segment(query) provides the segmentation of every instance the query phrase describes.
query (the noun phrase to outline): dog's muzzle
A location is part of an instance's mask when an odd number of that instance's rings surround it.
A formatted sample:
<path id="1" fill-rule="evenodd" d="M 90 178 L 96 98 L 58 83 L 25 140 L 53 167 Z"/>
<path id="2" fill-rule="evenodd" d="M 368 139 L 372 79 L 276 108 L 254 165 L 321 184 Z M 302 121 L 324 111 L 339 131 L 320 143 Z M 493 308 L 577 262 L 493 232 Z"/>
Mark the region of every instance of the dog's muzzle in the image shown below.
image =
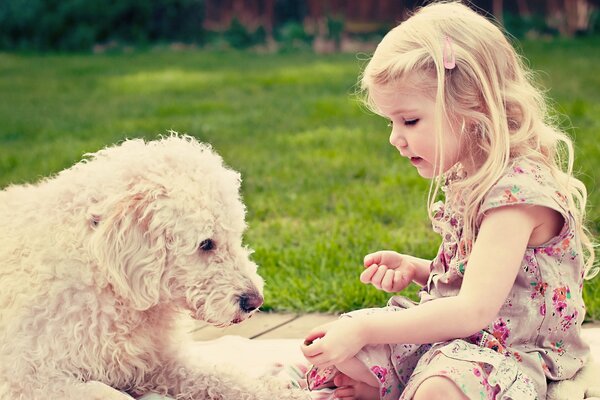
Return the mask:
<path id="1" fill-rule="evenodd" d="M 249 313 L 257 309 L 262 305 L 264 301 L 263 297 L 259 294 L 255 293 L 246 293 L 240 297 L 239 302 L 239 306 L 242 311 L 246 313 Z"/>

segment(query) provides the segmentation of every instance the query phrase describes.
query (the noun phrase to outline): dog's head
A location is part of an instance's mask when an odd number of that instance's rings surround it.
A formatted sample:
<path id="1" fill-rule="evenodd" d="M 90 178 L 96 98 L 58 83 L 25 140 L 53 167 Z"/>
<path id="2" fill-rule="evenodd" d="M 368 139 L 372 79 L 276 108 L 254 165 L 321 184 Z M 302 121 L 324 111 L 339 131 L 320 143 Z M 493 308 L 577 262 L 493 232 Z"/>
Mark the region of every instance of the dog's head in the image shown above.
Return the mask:
<path id="1" fill-rule="evenodd" d="M 188 310 L 194 318 L 224 326 L 244 320 L 262 304 L 263 281 L 257 273 L 257 266 L 249 258 L 251 251 L 242 244 L 242 235 L 245 229 L 245 209 L 240 198 L 240 175 L 223 165 L 222 159 L 211 148 L 189 137 L 174 135 L 155 141 L 130 140 L 92 155 L 84 168 L 96 167 L 112 176 L 100 183 L 105 197 L 100 196 L 88 212 L 91 234 L 90 247 L 101 271 L 105 272 L 107 282 L 117 295 L 137 310 L 146 310 L 158 305 L 180 307 Z"/>

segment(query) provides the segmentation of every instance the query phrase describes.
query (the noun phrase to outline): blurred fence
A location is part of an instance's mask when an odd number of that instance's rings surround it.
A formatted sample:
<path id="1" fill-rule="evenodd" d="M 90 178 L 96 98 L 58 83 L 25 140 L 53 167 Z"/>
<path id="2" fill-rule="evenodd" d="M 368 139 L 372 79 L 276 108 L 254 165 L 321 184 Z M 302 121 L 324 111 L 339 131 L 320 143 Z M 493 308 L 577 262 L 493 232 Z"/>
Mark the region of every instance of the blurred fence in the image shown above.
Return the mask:
<path id="1" fill-rule="evenodd" d="M 308 47 L 320 51 L 352 50 L 361 43 L 376 40 L 391 27 L 406 18 L 408 12 L 425 2 L 415 0 L 142 0 L 0 0 L 0 49 L 83 51 L 121 45 L 145 46 L 160 43 L 188 43 L 193 45 L 244 48 L 260 45 L 270 50 Z M 600 29 L 599 0 L 482 0 L 471 2 L 472 6 L 500 21 L 515 36 L 596 34 Z"/>

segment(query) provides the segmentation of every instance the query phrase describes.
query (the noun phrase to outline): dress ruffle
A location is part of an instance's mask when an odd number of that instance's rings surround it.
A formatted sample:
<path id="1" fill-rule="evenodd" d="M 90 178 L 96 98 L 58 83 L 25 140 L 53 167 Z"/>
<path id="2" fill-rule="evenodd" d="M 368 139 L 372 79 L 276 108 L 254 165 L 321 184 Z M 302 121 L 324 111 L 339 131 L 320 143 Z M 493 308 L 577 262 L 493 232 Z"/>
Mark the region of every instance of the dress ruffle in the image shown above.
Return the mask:
<path id="1" fill-rule="evenodd" d="M 408 384 L 401 395 L 400 400 L 411 399 L 419 385 L 426 379 L 435 376 L 443 376 L 453 381 L 469 399 L 522 400 L 537 399 L 536 389 L 532 381 L 521 369 L 514 359 L 488 349 L 477 346 L 460 339 L 447 342 L 439 343 L 431 347 L 419 361 Z"/>

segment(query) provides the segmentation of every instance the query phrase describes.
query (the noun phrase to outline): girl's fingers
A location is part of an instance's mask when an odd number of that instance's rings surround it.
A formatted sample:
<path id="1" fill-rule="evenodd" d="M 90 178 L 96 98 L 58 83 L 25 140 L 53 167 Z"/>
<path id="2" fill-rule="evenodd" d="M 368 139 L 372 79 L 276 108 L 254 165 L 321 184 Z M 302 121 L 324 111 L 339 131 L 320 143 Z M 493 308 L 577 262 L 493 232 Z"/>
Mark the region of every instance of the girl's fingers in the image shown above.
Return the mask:
<path id="1" fill-rule="evenodd" d="M 373 264 L 381 264 L 382 254 L 381 252 L 374 252 L 376 253 L 372 253 L 365 256 L 363 262 L 365 267 L 367 267 Z"/>
<path id="2" fill-rule="evenodd" d="M 321 329 L 318 328 L 311 331 L 305 336 L 304 343 L 305 345 L 309 345 L 313 344 L 316 340 L 322 338 L 325 334 L 325 332 Z"/>
<path id="3" fill-rule="evenodd" d="M 307 359 L 311 364 L 321 368 L 326 368 L 334 364 L 329 360 L 329 358 L 328 357 L 322 354 L 314 357 L 307 357 Z"/>
<path id="4" fill-rule="evenodd" d="M 345 386 L 347 387 L 342 387 L 335 390 L 334 392 L 336 399 L 344 399 L 346 398 L 353 399 L 355 394 L 355 390 L 354 387 L 350 386 Z"/>
<path id="5" fill-rule="evenodd" d="M 322 347 L 320 343 L 321 339 L 324 335 L 323 331 L 313 330 L 305 337 L 304 342 L 301 347 L 301 350 L 303 354 L 307 359 L 313 357 L 320 355 L 322 352 Z"/>
<path id="6" fill-rule="evenodd" d="M 378 265 L 374 264 L 365 269 L 361 274 L 360 277 L 360 281 L 363 283 L 367 284 L 371 282 L 373 275 L 377 272 L 378 268 Z"/>
<path id="7" fill-rule="evenodd" d="M 363 264 L 365 268 L 371 266 L 374 262 L 374 255 L 373 253 L 365 256 L 363 260 Z"/>
<path id="8" fill-rule="evenodd" d="M 393 279 L 393 283 L 392 286 L 394 291 L 398 291 L 402 289 L 403 289 L 404 276 L 403 276 L 402 272 L 398 271 L 394 271 Z"/>
<path id="9" fill-rule="evenodd" d="M 355 384 L 355 380 L 342 373 L 339 373 L 334 376 L 334 385 L 338 387 L 351 386 L 354 382 Z"/>
<path id="10" fill-rule="evenodd" d="M 385 274 L 387 270 L 387 266 L 380 265 L 377 269 L 377 270 L 371 280 L 371 282 L 377 289 L 381 289 L 381 283 Z"/>
<path id="11" fill-rule="evenodd" d="M 395 291 L 394 290 L 394 283 L 395 271 L 390 269 L 386 269 L 385 273 L 381 282 L 381 287 L 384 291 L 389 292 Z"/>
<path id="12" fill-rule="evenodd" d="M 304 344 L 301 346 L 301 350 L 305 358 L 310 359 L 311 359 L 321 354 L 321 350 L 315 346 L 313 345 L 308 345 Z"/>

